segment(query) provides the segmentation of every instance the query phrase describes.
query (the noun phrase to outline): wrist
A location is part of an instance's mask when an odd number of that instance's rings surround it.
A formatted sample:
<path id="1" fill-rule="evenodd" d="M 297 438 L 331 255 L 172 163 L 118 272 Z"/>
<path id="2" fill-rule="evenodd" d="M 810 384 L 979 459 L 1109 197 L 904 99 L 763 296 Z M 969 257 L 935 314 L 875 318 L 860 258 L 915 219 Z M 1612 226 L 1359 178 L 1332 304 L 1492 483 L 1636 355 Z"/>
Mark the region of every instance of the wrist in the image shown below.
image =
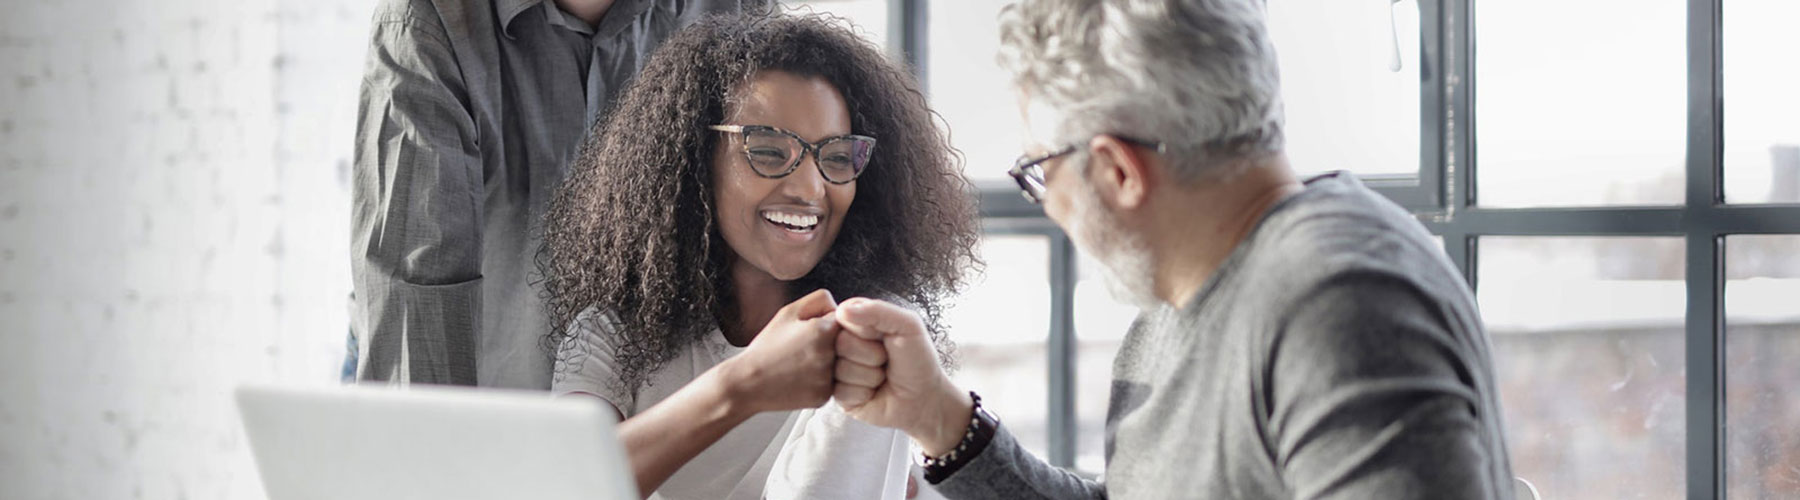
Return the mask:
<path id="1" fill-rule="evenodd" d="M 945 383 L 935 404 L 927 407 L 934 408 L 922 423 L 927 424 L 907 432 L 924 453 L 931 456 L 943 456 L 959 444 L 967 431 L 973 413 L 974 403 L 969 393 L 961 391 L 951 384 Z"/>
<path id="2" fill-rule="evenodd" d="M 750 396 L 751 392 L 744 382 L 747 378 L 738 372 L 741 368 L 734 358 L 724 361 L 703 373 L 696 386 L 703 388 L 705 398 L 718 410 L 720 418 L 733 421 L 746 419 L 760 412 L 756 407 L 757 399 Z"/>

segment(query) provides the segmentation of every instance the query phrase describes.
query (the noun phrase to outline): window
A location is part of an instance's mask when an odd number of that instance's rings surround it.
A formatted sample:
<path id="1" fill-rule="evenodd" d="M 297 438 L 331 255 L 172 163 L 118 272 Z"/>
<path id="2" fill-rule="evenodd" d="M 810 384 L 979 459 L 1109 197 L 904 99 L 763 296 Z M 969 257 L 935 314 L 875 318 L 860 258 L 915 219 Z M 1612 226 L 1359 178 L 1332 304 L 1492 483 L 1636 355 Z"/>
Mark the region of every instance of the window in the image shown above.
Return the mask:
<path id="1" fill-rule="evenodd" d="M 1269 14 L 1271 36 L 1280 51 L 1290 159 L 1306 174 L 1342 169 L 1367 174 L 1416 175 L 1420 165 L 1421 74 L 1426 71 L 1420 59 L 1418 4 L 1410 0 L 1390 4 L 1311 0 L 1272 3 Z M 967 174 L 974 180 L 1004 182 L 1006 169 L 1018 155 L 1024 138 L 1017 125 L 1019 113 L 1008 73 L 994 62 L 999 40 L 995 17 L 1011 0 L 931 0 L 931 12 L 955 13 L 930 18 L 929 46 L 955 46 L 958 50 L 932 54 L 928 75 L 933 105 L 950 126 L 953 144 L 965 154 Z M 1365 28 L 1353 30 L 1332 28 L 1348 24 Z"/>
<path id="2" fill-rule="evenodd" d="M 1047 417 L 1048 371 L 1047 340 L 1049 333 L 1050 238 L 1041 234 L 989 234 L 983 241 L 980 254 L 986 263 L 985 274 L 946 310 L 947 333 L 956 341 L 960 368 L 951 377 L 959 386 L 984 395 L 984 406 L 997 415 L 1003 415 L 1021 445 L 1045 457 L 1050 434 Z"/>
<path id="3" fill-rule="evenodd" d="M 931 12 L 955 14 L 934 16 L 928 26 L 930 47 L 958 47 L 953 51 L 939 51 L 931 54 L 927 75 L 933 109 L 942 115 L 949 128 L 951 143 L 964 154 L 966 176 L 984 186 L 1002 187 L 1012 185 L 1006 173 L 1023 149 L 1024 135 L 1018 126 L 1021 115 L 1011 89 L 1010 75 L 996 64 L 999 37 L 996 19 L 1001 9 L 1013 0 L 931 0 Z"/>
<path id="4" fill-rule="evenodd" d="M 1664 205 L 1681 203 L 1684 191 L 1685 77 L 1683 60 L 1684 4 L 1678 0 L 1605 0 L 1573 2 L 1484 2 L 1475 7 L 1477 98 L 1475 124 L 1477 147 L 1480 205 L 1501 207 L 1589 205 Z"/>
<path id="5" fill-rule="evenodd" d="M 1745 235 L 1726 238 L 1725 329 L 1725 369 L 1726 473 L 1727 499 L 1800 498 L 1800 433 L 1800 376 L 1793 364 L 1800 356 L 1800 283 L 1800 235 Z"/>
<path id="6" fill-rule="evenodd" d="M 1416 0 L 1389 1 L 1290 0 L 1267 3 L 1268 28 L 1279 55 L 1288 159 L 1302 175 L 1344 169 L 1360 174 L 1416 174 L 1420 165 L 1421 64 L 1419 40 L 1419 10 Z"/>
<path id="7" fill-rule="evenodd" d="M 1726 109 L 1772 105 L 1797 94 L 1725 104 L 1732 51 L 1733 25 L 1721 25 L 1721 1 L 1659 2 L 1586 2 L 1581 5 L 1502 2 L 1447 1 L 1443 28 L 1448 32 L 1452 95 L 1444 112 L 1455 146 L 1448 150 L 1446 206 L 1424 214 L 1432 230 L 1447 237 L 1449 253 L 1477 288 L 1492 334 L 1509 426 L 1515 472 L 1538 484 L 1547 497 L 1638 497 L 1761 498 L 1789 496 L 1789 453 L 1762 451 L 1757 444 L 1781 445 L 1795 421 L 1764 388 L 1800 384 L 1800 372 L 1758 372 L 1769 352 L 1747 352 L 1745 345 L 1778 349 L 1785 338 L 1760 325 L 1728 330 L 1734 308 L 1761 322 L 1792 321 L 1757 316 L 1770 281 L 1732 274 L 1729 287 L 1746 291 L 1730 297 L 1726 269 L 1740 269 L 1779 254 L 1725 249 L 1767 245 L 1764 234 L 1800 233 L 1800 207 L 1725 205 L 1730 175 Z M 1530 323 L 1522 313 L 1565 319 L 1569 303 L 1606 314 L 1567 323 L 1550 351 L 1533 353 L 1518 332 Z M 1615 424 L 1612 430 L 1571 433 L 1568 442 L 1552 443 L 1521 429 L 1560 430 L 1543 415 L 1546 400 L 1568 401 L 1551 407 L 1585 426 Z M 1564 267 L 1569 256 L 1520 260 L 1519 254 L 1544 245 L 1561 245 L 1563 252 L 1600 253 L 1598 265 L 1582 272 Z M 1605 394 L 1591 394 L 1593 380 L 1619 368 L 1631 368 L 1632 380 Z M 1533 105 L 1533 97 L 1555 101 L 1560 93 L 1580 93 L 1596 99 L 1590 107 Z M 1560 84 L 1505 80 L 1545 66 Z M 1510 53 L 1551 38 L 1557 50 L 1538 53 L 1547 61 Z M 1578 132 L 1567 123 L 1581 123 L 1593 140 L 1567 144 L 1558 135 Z M 1529 303 L 1531 292 L 1563 300 L 1510 310 L 1508 302 Z M 1619 337 L 1606 347 L 1583 346 L 1581 337 Z M 1673 312 L 1680 311 L 1679 350 L 1670 345 Z M 1680 407 L 1680 438 L 1666 433 L 1675 417 L 1669 404 Z M 1593 85 L 1596 79 L 1639 88 L 1606 90 Z M 1529 126 L 1524 107 L 1541 116 L 1539 126 Z M 1679 373 L 1681 397 L 1673 396 L 1671 373 Z M 1545 268 L 1541 272 L 1508 274 L 1506 268 Z M 1560 373 L 1552 381 L 1533 371 L 1542 367 Z M 1610 448 L 1643 450 L 1640 456 L 1625 456 Z M 1680 119 L 1659 110 L 1678 105 Z M 1536 158 L 1544 150 L 1562 150 L 1555 157 Z M 1532 163 L 1562 163 L 1550 172 Z M 1572 356 L 1591 366 L 1565 365 Z M 1646 137 L 1679 145 L 1645 144 Z"/>
<path id="8" fill-rule="evenodd" d="M 1800 30 L 1794 29 L 1794 19 L 1800 19 L 1800 3 L 1787 0 L 1734 0 L 1723 10 L 1724 62 L 1723 80 L 1727 111 L 1724 124 L 1725 200 L 1734 203 L 1800 203 L 1800 119 L 1800 91 L 1800 66 L 1776 62 L 1793 59 L 1795 47 L 1800 47 Z"/>
<path id="9" fill-rule="evenodd" d="M 1300 170 L 1348 169 L 1424 221 L 1477 292 L 1494 345 L 1515 470 L 1551 498 L 1783 498 L 1799 495 L 1800 406 L 1792 395 L 1800 379 L 1790 362 L 1800 356 L 1800 288 L 1800 135 L 1800 70 L 1787 63 L 1797 42 L 1794 1 L 1778 0 L 1599 0 L 1584 2 L 1482 2 L 1451 0 L 1352 2 L 1294 0 L 1268 3 L 1270 29 L 1281 55 L 1291 157 Z M 1040 457 L 1085 474 L 1101 473 L 1105 410 L 1112 356 L 1134 313 L 1111 300 L 1091 263 L 1076 255 L 1064 235 L 1005 181 L 1004 171 L 1021 145 L 1008 76 L 993 63 L 997 12 L 1011 0 L 890 0 L 886 4 L 887 47 L 918 70 L 978 188 L 989 244 L 989 274 L 953 315 L 952 330 L 965 349 L 962 382 L 1030 400 L 998 411 Z M 981 326 L 992 307 L 1006 310 L 1009 324 Z M 829 8 L 863 2 L 818 1 Z M 1388 69 L 1397 48 L 1401 71 Z"/>
<path id="10" fill-rule="evenodd" d="M 1513 473 L 1536 486 L 1543 498 L 1651 498 L 1683 488 L 1684 400 L 1684 248 L 1680 238 L 1593 238 L 1480 237 L 1478 302 L 1491 341 Z"/>

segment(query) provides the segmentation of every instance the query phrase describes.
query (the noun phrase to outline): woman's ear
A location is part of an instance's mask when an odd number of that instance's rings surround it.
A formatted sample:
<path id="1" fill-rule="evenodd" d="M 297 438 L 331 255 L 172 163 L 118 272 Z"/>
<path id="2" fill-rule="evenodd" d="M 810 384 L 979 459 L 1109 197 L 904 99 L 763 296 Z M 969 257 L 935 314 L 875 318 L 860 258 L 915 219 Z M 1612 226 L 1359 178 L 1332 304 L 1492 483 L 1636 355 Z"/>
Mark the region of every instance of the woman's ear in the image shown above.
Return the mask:
<path id="1" fill-rule="evenodd" d="M 1121 210 L 1133 210 L 1143 206 L 1147 201 L 1150 192 L 1161 180 L 1159 171 L 1151 166 L 1152 158 L 1130 143 L 1109 135 L 1094 136 L 1088 145 L 1092 158 L 1088 167 L 1090 180 L 1098 189 L 1104 201 Z"/>

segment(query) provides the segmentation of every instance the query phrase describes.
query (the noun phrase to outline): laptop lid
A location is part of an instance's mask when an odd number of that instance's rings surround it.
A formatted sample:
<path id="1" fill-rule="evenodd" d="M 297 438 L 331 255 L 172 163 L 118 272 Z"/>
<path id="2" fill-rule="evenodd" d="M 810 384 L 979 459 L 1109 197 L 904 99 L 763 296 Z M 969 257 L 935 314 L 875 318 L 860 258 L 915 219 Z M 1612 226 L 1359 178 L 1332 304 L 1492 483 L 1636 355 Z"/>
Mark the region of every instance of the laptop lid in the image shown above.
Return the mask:
<path id="1" fill-rule="evenodd" d="M 267 494 L 271 500 L 390 500 L 413 499 L 457 500 L 528 498 L 546 500 L 638 500 L 634 479 L 614 431 L 615 416 L 592 398 L 551 398 L 543 393 L 461 388 L 415 386 L 408 389 L 365 387 L 298 388 L 242 387 L 237 392 L 238 405 Z"/>

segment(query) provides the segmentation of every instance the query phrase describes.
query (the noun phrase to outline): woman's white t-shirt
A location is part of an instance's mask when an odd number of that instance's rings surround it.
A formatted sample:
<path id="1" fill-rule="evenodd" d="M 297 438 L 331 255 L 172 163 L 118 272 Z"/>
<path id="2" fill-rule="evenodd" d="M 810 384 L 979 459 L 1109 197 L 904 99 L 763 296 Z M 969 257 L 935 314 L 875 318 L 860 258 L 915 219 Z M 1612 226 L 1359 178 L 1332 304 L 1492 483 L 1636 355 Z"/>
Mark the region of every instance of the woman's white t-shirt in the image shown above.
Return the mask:
<path id="1" fill-rule="evenodd" d="M 871 426 L 850 418 L 832 401 L 817 409 L 759 414 L 742 423 L 682 467 L 651 495 L 652 499 L 679 500 L 822 498 L 902 499 L 909 467 L 909 440 L 898 431 Z M 629 419 L 665 399 L 709 369 L 745 349 L 730 345 L 718 330 L 686 348 L 647 377 L 646 383 L 633 394 L 618 387 L 615 338 L 617 320 L 592 308 L 582 312 L 570 327 L 570 338 L 557 348 L 552 394 L 588 393 L 602 398 Z"/>

